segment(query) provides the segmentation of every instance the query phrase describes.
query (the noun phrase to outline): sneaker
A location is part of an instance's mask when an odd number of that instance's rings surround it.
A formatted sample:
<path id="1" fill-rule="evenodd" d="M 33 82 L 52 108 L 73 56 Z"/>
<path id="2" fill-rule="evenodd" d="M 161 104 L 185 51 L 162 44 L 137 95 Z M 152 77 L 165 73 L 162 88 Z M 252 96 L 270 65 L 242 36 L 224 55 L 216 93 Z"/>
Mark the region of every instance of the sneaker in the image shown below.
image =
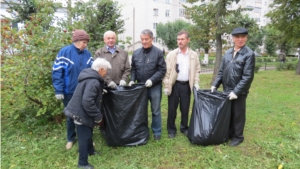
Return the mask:
<path id="1" fill-rule="evenodd" d="M 78 165 L 78 168 L 87 169 L 95 169 L 93 168 L 95 167 L 90 164 L 86 165 L 85 166 L 83 165 Z"/>
<path id="2" fill-rule="evenodd" d="M 67 150 L 71 149 L 73 145 L 73 142 L 67 142 L 66 147 Z"/>
<path id="3" fill-rule="evenodd" d="M 154 139 L 156 140 L 160 140 L 161 138 L 161 136 L 159 135 L 154 135 Z"/>

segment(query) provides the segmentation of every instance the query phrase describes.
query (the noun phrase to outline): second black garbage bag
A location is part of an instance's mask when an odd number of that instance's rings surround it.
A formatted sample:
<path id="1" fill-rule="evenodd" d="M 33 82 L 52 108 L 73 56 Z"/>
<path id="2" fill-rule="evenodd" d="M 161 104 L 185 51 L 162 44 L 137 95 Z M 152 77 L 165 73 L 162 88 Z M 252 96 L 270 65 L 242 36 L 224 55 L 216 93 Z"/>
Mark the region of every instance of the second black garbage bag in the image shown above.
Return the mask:
<path id="1" fill-rule="evenodd" d="M 227 98 L 228 94 L 225 94 L 221 92 L 216 91 L 212 94 L 210 90 L 200 90 L 196 91 L 194 88 L 194 101 L 192 113 L 190 121 L 190 124 L 188 132 L 188 138 L 191 143 L 201 145 L 214 145 L 223 143 L 228 141 L 229 137 L 229 128 L 231 112 L 231 101 Z"/>
<path id="2" fill-rule="evenodd" d="M 103 95 L 103 110 L 105 118 L 105 133 L 104 137 L 108 146 L 129 146 L 142 145 L 147 143 L 149 136 L 148 121 L 147 90 L 144 85 L 134 85 L 130 87 L 121 87 L 119 86 L 115 89 L 106 89 L 109 91 Z"/>

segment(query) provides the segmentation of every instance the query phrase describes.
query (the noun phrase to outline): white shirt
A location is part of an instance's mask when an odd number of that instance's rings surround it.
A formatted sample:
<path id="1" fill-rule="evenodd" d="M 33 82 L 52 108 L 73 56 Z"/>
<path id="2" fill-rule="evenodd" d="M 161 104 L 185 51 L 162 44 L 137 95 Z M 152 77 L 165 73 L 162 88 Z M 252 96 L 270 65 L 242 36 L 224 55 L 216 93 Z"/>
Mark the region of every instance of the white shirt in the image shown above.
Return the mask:
<path id="1" fill-rule="evenodd" d="M 179 72 L 177 78 L 178 81 L 188 81 L 189 79 L 189 60 L 188 49 L 184 55 L 180 50 L 178 53 L 177 57 L 177 61 Z"/>

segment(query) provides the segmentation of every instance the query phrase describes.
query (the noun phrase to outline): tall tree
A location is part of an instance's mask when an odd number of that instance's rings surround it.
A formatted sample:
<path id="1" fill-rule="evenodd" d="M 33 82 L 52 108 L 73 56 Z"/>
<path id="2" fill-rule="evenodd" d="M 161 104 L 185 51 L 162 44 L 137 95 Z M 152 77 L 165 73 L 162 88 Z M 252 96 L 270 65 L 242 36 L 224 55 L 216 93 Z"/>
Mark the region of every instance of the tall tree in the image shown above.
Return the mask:
<path id="1" fill-rule="evenodd" d="M 164 24 L 163 23 L 159 23 L 156 28 L 156 33 L 158 38 L 162 39 L 163 42 L 168 48 L 170 50 L 177 48 L 177 33 L 182 30 L 186 30 L 189 28 L 190 24 L 184 21 L 179 19 L 180 20 L 176 20 L 173 22 L 168 22 Z"/>
<path id="2" fill-rule="evenodd" d="M 79 28 L 83 29 L 87 31 L 91 38 L 89 45 L 89 50 L 93 53 L 99 48 L 104 45 L 103 39 L 103 35 L 105 31 L 112 30 L 117 34 L 124 33 L 124 20 L 120 19 L 121 15 L 121 9 L 118 5 L 118 2 L 110 0 L 90 0 L 86 2 L 81 1 L 76 3 L 75 7 L 72 9 L 72 13 L 74 21 L 73 26 L 74 29 L 79 29 Z"/>
<path id="3" fill-rule="evenodd" d="M 234 2 L 238 3 L 240 1 L 238 0 L 211 0 L 208 2 L 204 0 L 188 0 L 186 1 L 190 3 L 194 6 L 199 6 L 199 10 L 200 9 L 212 9 L 210 10 L 203 10 L 203 12 L 198 15 L 192 16 L 195 17 L 210 17 L 208 18 L 212 21 L 211 30 L 211 35 L 215 36 L 214 37 L 213 40 L 215 40 L 216 53 L 216 57 L 214 70 L 213 77 L 211 82 L 212 84 L 217 75 L 218 71 L 219 70 L 222 56 L 222 35 L 231 31 L 232 29 L 227 19 L 230 15 L 240 16 L 242 10 L 239 8 L 236 10 L 228 10 L 226 7 Z M 204 6 L 209 6 L 212 5 L 212 8 Z M 199 23 L 200 27 L 201 23 Z M 188 7 L 187 10 L 189 10 Z"/>
<path id="4" fill-rule="evenodd" d="M 285 35 L 285 39 L 288 41 L 293 43 L 297 45 L 298 49 L 300 49 L 300 19 L 300 5 L 299 0 L 274 0 L 274 2 L 269 6 L 275 9 L 269 12 L 266 16 L 270 18 L 271 20 L 272 26 L 280 31 Z M 299 59 L 296 71 L 296 74 L 300 75 L 300 59 Z M 300 50 L 298 50 L 298 56 L 300 56 Z"/>
<path id="5" fill-rule="evenodd" d="M 20 22 L 24 22 L 30 20 L 30 16 L 35 13 L 37 12 L 37 7 L 36 2 L 37 4 L 36 0 L 19 0 L 18 2 L 10 1 L 5 0 L 4 2 L 9 5 L 9 10 L 13 18 L 13 21 L 17 23 Z"/>

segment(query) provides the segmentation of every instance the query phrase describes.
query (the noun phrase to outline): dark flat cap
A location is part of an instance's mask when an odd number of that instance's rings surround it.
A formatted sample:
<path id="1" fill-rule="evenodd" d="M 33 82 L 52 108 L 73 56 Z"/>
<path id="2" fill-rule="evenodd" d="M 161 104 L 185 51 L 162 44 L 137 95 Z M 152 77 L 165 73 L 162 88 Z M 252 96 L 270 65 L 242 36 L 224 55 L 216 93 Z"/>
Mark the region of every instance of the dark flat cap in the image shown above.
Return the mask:
<path id="1" fill-rule="evenodd" d="M 245 28 L 235 28 L 231 33 L 231 35 L 244 34 L 248 34 L 248 30 Z"/>

